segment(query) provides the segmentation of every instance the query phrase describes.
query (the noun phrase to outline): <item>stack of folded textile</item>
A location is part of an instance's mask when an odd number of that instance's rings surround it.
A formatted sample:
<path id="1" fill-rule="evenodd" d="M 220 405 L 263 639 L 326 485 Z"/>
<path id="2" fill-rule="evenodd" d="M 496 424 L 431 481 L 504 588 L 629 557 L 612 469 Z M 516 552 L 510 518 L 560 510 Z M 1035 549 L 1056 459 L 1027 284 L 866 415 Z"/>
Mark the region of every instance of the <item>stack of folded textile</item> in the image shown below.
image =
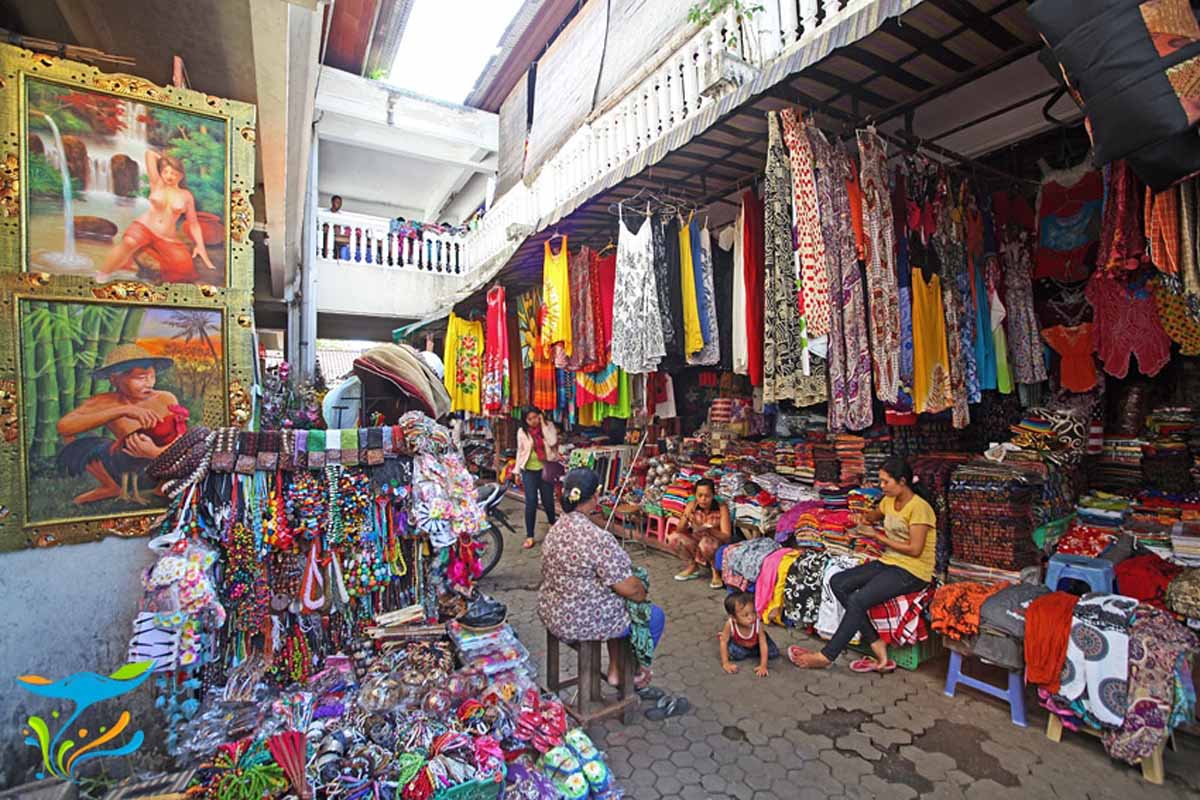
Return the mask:
<path id="1" fill-rule="evenodd" d="M 883 425 L 876 425 L 864 433 L 865 443 L 863 455 L 864 473 L 862 484 L 868 486 L 878 486 L 879 480 L 879 471 L 891 454 L 892 438 L 887 427 Z"/>
<path id="2" fill-rule="evenodd" d="M 1074 517 L 1064 534 L 1057 543 L 1056 553 L 1092 557 L 1099 557 L 1117 541 L 1130 514 L 1131 502 L 1129 497 L 1094 490 L 1080 498 L 1076 506 Z"/>
<path id="3" fill-rule="evenodd" d="M 827 509 L 845 509 L 849 507 L 849 495 L 850 491 L 849 487 L 835 484 L 826 484 L 818 487 L 819 497 Z"/>
<path id="4" fill-rule="evenodd" d="M 1021 571 L 995 569 L 950 559 L 947 571 L 947 582 L 953 583 L 962 582 L 970 582 L 981 583 L 990 585 L 1019 583 L 1021 579 Z"/>
<path id="5" fill-rule="evenodd" d="M 855 514 L 864 514 L 876 510 L 883 495 L 882 491 L 876 488 L 861 487 L 851 490 L 848 494 L 848 509 Z"/>
<path id="6" fill-rule="evenodd" d="M 1197 425 L 1197 421 L 1190 407 L 1159 408 L 1146 417 L 1147 442 L 1142 446 L 1142 469 L 1147 486 L 1171 492 L 1186 492 L 1192 489 L 1193 483 L 1191 471 L 1194 464 L 1189 442 Z"/>
<path id="7" fill-rule="evenodd" d="M 839 460 L 840 470 L 840 479 L 843 483 L 852 484 L 860 484 L 865 474 L 865 464 L 864 455 L 865 439 L 861 436 L 850 434 L 838 434 L 834 437 L 835 449 Z"/>
<path id="8" fill-rule="evenodd" d="M 790 507 L 792 504 L 819 500 L 819 495 L 812 487 L 791 481 L 781 481 L 776 492 L 781 504 Z"/>
<path id="9" fill-rule="evenodd" d="M 1038 472 L 1018 464 L 996 463 L 980 459 L 957 468 L 951 481 L 950 504 L 952 515 L 952 550 L 954 558 L 960 561 L 1003 570 L 1017 571 L 1038 562 L 1039 557 L 1031 535 L 1038 524 L 1034 505 L 1041 500 L 1044 479 Z"/>
<path id="10" fill-rule="evenodd" d="M 682 516 L 694 492 L 694 485 L 692 481 L 680 478 L 674 481 L 665 489 L 659 502 L 666 513 L 675 516 Z"/>
<path id="11" fill-rule="evenodd" d="M 952 476 L 956 468 L 970 460 L 972 456 L 965 453 L 932 453 L 912 458 L 910 462 L 914 475 L 923 495 L 932 506 L 936 516 L 937 543 L 935 573 L 940 574 L 945 572 L 950 559 L 952 547 L 950 522 L 949 489 Z"/>
<path id="12" fill-rule="evenodd" d="M 1174 562 L 1181 565 L 1191 567 L 1200 566 L 1200 523 L 1192 522 L 1180 522 L 1170 536 L 1170 541 Z"/>
<path id="13" fill-rule="evenodd" d="M 814 432 L 810 437 L 814 466 L 814 481 L 829 483 L 838 481 L 840 477 L 840 469 L 834 444 L 822 432 Z"/>
<path id="14" fill-rule="evenodd" d="M 1091 483 L 1094 487 L 1118 493 L 1127 492 L 1135 492 L 1142 486 L 1142 463 L 1144 442 L 1140 439 L 1106 435 L 1101 454 L 1097 459 L 1091 472 Z"/>

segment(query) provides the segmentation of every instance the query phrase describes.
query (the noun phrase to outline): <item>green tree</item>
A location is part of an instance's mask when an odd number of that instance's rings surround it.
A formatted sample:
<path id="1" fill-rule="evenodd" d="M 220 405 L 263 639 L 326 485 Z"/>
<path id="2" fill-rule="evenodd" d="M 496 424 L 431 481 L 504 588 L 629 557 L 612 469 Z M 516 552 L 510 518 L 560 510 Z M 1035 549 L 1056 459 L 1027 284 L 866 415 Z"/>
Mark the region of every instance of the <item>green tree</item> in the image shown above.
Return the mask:
<path id="1" fill-rule="evenodd" d="M 180 159 L 186 171 L 186 186 L 193 194 L 197 210 L 214 214 L 223 219 L 225 208 L 225 172 L 226 156 L 224 144 L 205 131 L 186 138 L 177 138 L 166 150 L 167 154 Z"/>
<path id="2" fill-rule="evenodd" d="M 53 459 L 59 448 L 59 438 L 56 425 L 63 413 L 63 386 L 70 386 L 73 395 L 74 373 L 74 346 L 80 336 L 80 322 L 58 303 L 29 301 L 29 312 L 23 316 L 22 323 L 24 346 L 32 349 L 32 370 L 22 378 L 26 390 L 34 389 L 37 407 L 30 455 L 45 462 Z"/>

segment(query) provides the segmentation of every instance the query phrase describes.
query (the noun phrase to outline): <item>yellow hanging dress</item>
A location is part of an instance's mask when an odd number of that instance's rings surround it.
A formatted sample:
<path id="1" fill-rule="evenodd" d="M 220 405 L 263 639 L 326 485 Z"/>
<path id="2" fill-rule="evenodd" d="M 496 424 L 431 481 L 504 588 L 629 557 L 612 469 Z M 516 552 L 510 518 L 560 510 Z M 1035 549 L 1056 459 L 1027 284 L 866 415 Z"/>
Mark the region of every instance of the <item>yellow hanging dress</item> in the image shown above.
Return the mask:
<path id="1" fill-rule="evenodd" d="M 940 275 L 933 275 L 927 283 L 920 268 L 912 267 L 912 313 L 914 356 L 914 410 L 919 413 L 935 413 L 951 407 L 953 402 Z"/>
<path id="2" fill-rule="evenodd" d="M 563 235 L 558 253 L 553 253 L 552 240 L 548 239 L 544 245 L 543 284 L 543 301 L 546 307 L 546 314 L 542 338 L 543 345 L 549 353 L 552 345 L 562 343 L 565 356 L 570 356 L 572 352 L 572 327 L 568 265 L 568 238 Z"/>
<path id="3" fill-rule="evenodd" d="M 479 321 L 470 321 L 450 313 L 444 349 L 444 384 L 450 396 L 452 412 L 460 411 L 481 414 L 481 393 L 484 339 L 483 323 Z"/>
<path id="4" fill-rule="evenodd" d="M 698 300 L 690 238 L 690 219 L 689 223 L 681 224 L 679 232 L 680 252 L 680 264 L 685 341 L 685 354 L 690 357 L 704 348 L 703 333 L 699 316 Z"/>

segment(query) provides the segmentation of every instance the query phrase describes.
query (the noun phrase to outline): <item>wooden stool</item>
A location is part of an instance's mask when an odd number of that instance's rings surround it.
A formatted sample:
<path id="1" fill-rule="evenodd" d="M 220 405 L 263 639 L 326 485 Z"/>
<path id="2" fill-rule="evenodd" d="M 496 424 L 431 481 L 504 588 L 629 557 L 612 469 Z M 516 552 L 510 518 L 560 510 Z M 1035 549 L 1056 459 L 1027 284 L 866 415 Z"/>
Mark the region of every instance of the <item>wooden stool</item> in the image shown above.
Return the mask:
<path id="1" fill-rule="evenodd" d="M 1152 784 L 1163 785 L 1165 778 L 1165 771 L 1163 759 L 1167 741 L 1163 740 L 1149 757 L 1143 759 L 1140 763 L 1143 779 Z M 1060 718 L 1051 711 L 1048 718 L 1046 733 L 1047 738 L 1056 743 L 1060 743 L 1065 727 Z M 1078 729 L 1087 734 L 1099 738 L 1103 735 L 1100 732 L 1084 725 Z"/>
<path id="2" fill-rule="evenodd" d="M 574 642 L 561 641 L 547 630 L 547 688 L 556 694 L 560 688 L 577 687 L 577 699 L 574 706 L 566 706 L 583 727 L 596 720 L 620 715 L 625 724 L 632 723 L 638 700 L 634 687 L 635 659 L 629 638 L 620 639 L 618 700 L 606 704 L 601 694 L 606 675 L 602 669 L 602 653 L 605 643 L 597 640 Z M 563 679 L 560 674 L 560 644 L 564 644 L 578 653 L 578 669 L 575 677 Z"/>

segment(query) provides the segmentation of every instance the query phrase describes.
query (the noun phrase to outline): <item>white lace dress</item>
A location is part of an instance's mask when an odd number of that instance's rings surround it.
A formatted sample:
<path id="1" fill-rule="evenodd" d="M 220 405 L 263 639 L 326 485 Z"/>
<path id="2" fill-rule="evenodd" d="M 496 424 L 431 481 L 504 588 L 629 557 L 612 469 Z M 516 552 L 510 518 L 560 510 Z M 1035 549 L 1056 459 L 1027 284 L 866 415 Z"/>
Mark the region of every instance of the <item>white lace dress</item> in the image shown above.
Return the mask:
<path id="1" fill-rule="evenodd" d="M 666 353 L 661 320 L 663 311 L 659 308 L 657 286 L 653 265 L 653 242 L 651 226 L 644 221 L 637 233 L 631 232 L 624 223 L 622 210 L 619 214 L 620 221 L 615 274 L 611 362 L 630 374 L 653 373 Z"/>

